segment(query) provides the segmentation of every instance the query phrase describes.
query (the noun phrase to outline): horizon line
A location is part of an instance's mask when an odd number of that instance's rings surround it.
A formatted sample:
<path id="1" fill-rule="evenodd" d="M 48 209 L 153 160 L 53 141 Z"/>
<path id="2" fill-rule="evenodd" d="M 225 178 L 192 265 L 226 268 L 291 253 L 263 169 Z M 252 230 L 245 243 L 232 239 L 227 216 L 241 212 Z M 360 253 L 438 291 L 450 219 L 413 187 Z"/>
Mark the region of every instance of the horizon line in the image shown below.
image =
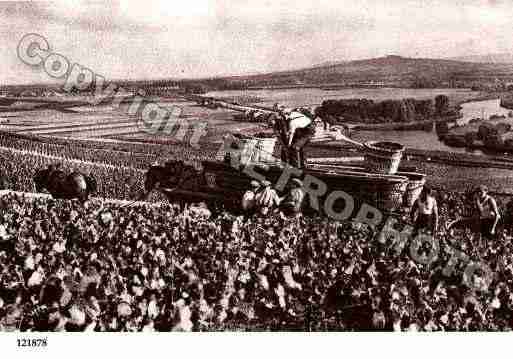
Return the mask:
<path id="1" fill-rule="evenodd" d="M 178 82 L 197 81 L 203 81 L 238 77 L 280 74 L 289 72 L 300 71 L 316 68 L 335 66 L 360 61 L 368 61 L 393 57 L 405 59 L 430 60 L 451 61 L 473 63 L 479 63 L 486 64 L 490 62 L 481 62 L 464 60 L 466 56 L 446 57 L 442 58 L 428 57 L 420 57 L 406 56 L 394 54 L 389 54 L 376 57 L 369 57 L 344 60 L 328 60 L 321 63 L 312 64 L 308 66 L 267 72 L 246 72 L 235 74 L 218 74 L 207 76 L 197 77 L 178 77 L 174 78 L 170 77 L 128 78 L 118 78 L 106 79 L 107 82 L 127 82 L 150 81 L 174 81 Z M 34 83 L 20 83 L 0 84 L 0 88 L 12 86 L 61 86 L 60 82 L 36 82 Z M 512 62 L 491 62 L 497 64 L 509 64 L 513 63 L 513 54 L 505 53 L 492 53 L 488 54 L 467 55 L 471 57 L 483 57 L 499 55 L 508 55 L 512 57 Z"/>

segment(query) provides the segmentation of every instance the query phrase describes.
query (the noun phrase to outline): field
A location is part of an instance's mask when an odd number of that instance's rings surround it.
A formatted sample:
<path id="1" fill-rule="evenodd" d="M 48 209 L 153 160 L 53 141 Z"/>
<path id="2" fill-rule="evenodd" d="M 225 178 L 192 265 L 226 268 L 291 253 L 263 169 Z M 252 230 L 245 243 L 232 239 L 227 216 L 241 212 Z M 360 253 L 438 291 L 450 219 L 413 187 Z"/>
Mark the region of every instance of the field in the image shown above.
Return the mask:
<path id="1" fill-rule="evenodd" d="M 140 116 L 129 116 L 128 111 L 128 105 L 123 105 L 118 109 L 114 109 L 108 106 L 77 107 L 63 112 L 52 110 L 39 110 L 16 112 L 0 112 L 0 130 L 23 134 L 28 134 L 49 137 L 104 140 L 127 140 L 131 141 L 165 143 L 176 131 L 177 126 L 168 133 L 163 133 L 155 135 L 146 133 L 140 120 Z M 188 102 L 178 98 L 157 103 L 162 107 L 170 109 L 174 106 L 179 106 L 182 110 L 182 122 L 188 125 L 190 135 L 191 128 L 198 123 L 207 123 L 207 134 L 201 139 L 205 142 L 219 142 L 228 131 L 249 130 L 255 127 L 255 124 L 237 122 L 233 120 L 233 111 L 227 110 L 212 110 L 198 106 L 192 102 Z"/>
<path id="2" fill-rule="evenodd" d="M 0 112 L 0 130 L 26 134 L 63 138 L 124 140 L 146 142 L 166 143 L 174 132 L 155 135 L 145 133 L 140 122 L 140 115 L 131 117 L 128 113 L 129 104 L 125 104 L 116 110 L 107 105 L 77 107 L 61 111 L 45 109 L 22 111 Z M 475 97 L 479 94 L 466 89 L 408 89 L 386 88 L 384 89 L 345 89 L 330 91 L 315 89 L 232 91 L 212 92 L 207 95 L 229 98 L 246 99 L 250 102 L 265 105 L 271 105 L 278 102 L 291 106 L 316 105 L 327 99 L 342 98 L 368 98 L 376 100 L 393 99 L 412 97 L 419 99 L 433 98 L 439 94 L 446 94 L 452 103 L 460 103 Z M 207 123 L 207 133 L 201 140 L 206 143 L 219 142 L 226 133 L 232 131 L 253 131 L 259 128 L 258 124 L 233 119 L 234 111 L 223 109 L 212 110 L 178 97 L 161 99 L 156 103 L 160 106 L 171 110 L 178 106 L 182 112 L 182 121 L 191 127 L 199 123 Z"/>
<path id="3" fill-rule="evenodd" d="M 258 132 L 267 128 L 258 124 L 233 120 L 233 111 L 222 109 L 214 110 L 199 106 L 192 102 L 178 97 L 160 100 L 159 104 L 164 107 L 180 106 L 182 110 L 182 120 L 190 126 L 187 136 L 191 136 L 193 124 L 206 123 L 206 134 L 200 138 L 199 148 L 192 148 L 188 144 L 181 141 L 172 135 L 177 132 L 152 134 L 145 133 L 137 124 L 138 120 L 135 116 L 128 116 L 126 105 L 115 110 L 109 106 L 79 107 L 65 113 L 53 110 L 44 110 L 0 113 L 0 131 L 5 131 L 22 136 L 29 136 L 27 140 L 8 141 L 0 145 L 5 150 L 15 147 L 20 151 L 32 148 L 35 153 L 43 152 L 54 157 L 133 168 L 139 171 L 146 169 L 154 162 L 161 162 L 168 158 L 200 159 L 214 158 L 221 144 L 222 137 L 231 131 Z M 320 98 L 328 93 L 333 97 L 372 97 L 376 99 L 404 97 L 430 98 L 441 92 L 461 100 L 475 93 L 466 90 L 454 89 L 432 90 L 388 89 L 359 89 L 328 91 L 296 89 L 288 90 L 267 91 L 261 90 L 248 92 L 254 101 L 260 97 L 264 102 L 285 101 L 292 98 L 295 103 L 309 99 Z M 426 164 L 421 160 L 409 162 L 426 173 L 429 182 L 437 186 L 447 185 L 451 190 L 456 190 L 487 181 L 493 191 L 513 193 L 513 184 L 510 180 L 511 171 L 506 169 L 479 169 L 437 164 Z M 322 157 L 358 156 L 360 154 L 343 150 L 340 146 L 330 147 L 311 146 L 307 150 L 311 158 Z M 408 147 L 420 143 L 427 147 L 422 150 L 434 149 L 439 142 L 436 138 L 431 139 L 427 133 L 418 132 L 411 142 L 401 139 Z M 370 133 L 355 134 L 355 138 L 363 141 L 373 139 L 377 135 L 387 139 L 384 133 L 374 132 Z M 225 91 L 225 96 L 236 96 L 234 91 Z M 106 191 L 110 195 L 121 190 Z M 123 193 L 122 198 L 130 197 L 128 193 Z"/>
<path id="4" fill-rule="evenodd" d="M 63 281 L 64 285 L 77 289 L 70 298 L 73 302 L 89 298 L 85 305 L 71 308 L 83 312 L 84 322 L 58 321 L 66 324 L 61 328 L 49 320 L 29 320 L 47 297 L 25 296 L 23 287 L 16 285 L 21 277 L 35 291 L 31 269 L 24 266 L 20 276 L 8 277 L 10 311 L 0 312 L 0 330 L 68 331 L 214 331 L 227 330 L 264 331 L 397 330 L 398 311 L 388 306 L 374 307 L 371 300 L 396 296 L 398 283 L 404 303 L 426 303 L 435 308 L 439 303 L 438 295 L 429 289 L 440 283 L 437 270 L 419 264 L 417 272 L 410 271 L 412 261 L 407 251 L 394 255 L 387 243 L 381 243 L 370 229 L 350 221 L 336 221 L 315 217 L 284 219 L 280 217 L 242 219 L 212 207 L 212 217 L 207 218 L 178 203 L 170 203 L 155 190 L 148 200 L 159 204 L 135 203 L 142 191 L 147 167 L 170 158 L 190 161 L 212 159 L 219 148 L 217 141 L 230 130 L 255 130 L 257 125 L 230 120 L 230 111 L 209 110 L 188 103 L 184 108 L 186 121 L 207 121 L 208 131 L 197 149 L 163 134 L 156 136 L 141 133 L 134 121 L 122 112 L 104 108 L 92 108 L 64 114 L 50 111 L 18 113 L 0 131 L 0 178 L 7 178 L 9 189 L 26 193 L 34 191 L 32 178 L 37 169 L 59 161 L 66 171 L 77 170 L 92 174 L 98 181 L 98 194 L 83 207 L 78 202 L 54 200 L 47 197 L 0 191 L 0 204 L 4 220 L 1 227 L 21 244 L 9 249 L 14 255 L 0 257 L 0 267 L 13 269 L 18 258 L 28 258 L 33 245 L 43 258 L 37 268 L 51 279 L 59 257 L 60 268 L 75 274 L 82 263 L 93 263 L 98 285 L 81 288 L 85 280 Z M 404 160 L 403 165 L 417 166 L 419 171 L 427 174 L 427 182 L 436 188 L 440 206 L 441 225 L 438 234 L 442 242 L 440 258 L 432 267 L 443 268 L 454 247 L 483 260 L 506 281 L 510 281 L 512 242 L 509 228 L 502 231 L 492 247 L 483 246 L 466 233 L 449 236 L 442 226 L 469 211 L 468 198 L 457 192 L 484 182 L 494 191 L 513 192 L 510 170 L 459 167 Z M 444 312 L 437 311 L 435 316 L 413 316 L 424 310 L 421 304 L 405 305 L 420 330 L 505 330 L 512 325 L 502 320 L 498 311 L 472 321 L 446 323 Z M 310 157 L 360 157 L 346 147 L 311 146 L 307 150 Z M 459 268 L 444 286 L 462 296 L 469 289 L 449 283 L 462 283 Z M 475 295 L 480 306 L 486 306 L 494 299 L 484 291 Z M 507 213 L 508 196 L 497 196 L 501 208 Z M 149 268 L 150 277 L 136 283 L 136 276 Z M 398 280 L 389 273 L 396 267 L 403 272 L 393 272 L 409 281 Z M 179 310 L 164 309 L 171 300 Z M 119 309 L 119 298 L 129 298 Z M 64 301 L 62 305 L 62 317 L 67 318 Z M 404 324 L 398 330 L 409 330 L 410 324 Z M 500 279 L 492 284 L 497 287 L 502 285 Z M 5 246 L 11 243 L 3 240 L 0 244 Z M 33 314 L 16 316 L 17 312 Z"/>

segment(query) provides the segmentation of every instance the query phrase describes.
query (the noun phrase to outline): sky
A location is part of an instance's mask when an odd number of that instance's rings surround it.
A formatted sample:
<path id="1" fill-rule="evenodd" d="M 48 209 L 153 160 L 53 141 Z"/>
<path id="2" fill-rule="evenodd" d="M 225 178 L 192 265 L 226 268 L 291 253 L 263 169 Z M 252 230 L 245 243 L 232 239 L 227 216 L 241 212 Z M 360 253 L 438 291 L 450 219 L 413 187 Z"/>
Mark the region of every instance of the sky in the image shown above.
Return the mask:
<path id="1" fill-rule="evenodd" d="M 47 39 L 52 50 L 110 79 L 194 78 L 267 72 L 301 68 L 326 62 L 370 58 L 389 55 L 436 58 L 513 52 L 513 2 L 508 0 L 197 0 L 77 1 L 64 0 L 52 2 L 28 2 L 0 1 L 0 59 L 3 69 L 0 73 L 0 84 L 18 84 L 38 82 L 56 82 L 41 71 L 29 67 L 17 58 L 16 49 L 21 38 L 28 33 L 38 33 Z"/>

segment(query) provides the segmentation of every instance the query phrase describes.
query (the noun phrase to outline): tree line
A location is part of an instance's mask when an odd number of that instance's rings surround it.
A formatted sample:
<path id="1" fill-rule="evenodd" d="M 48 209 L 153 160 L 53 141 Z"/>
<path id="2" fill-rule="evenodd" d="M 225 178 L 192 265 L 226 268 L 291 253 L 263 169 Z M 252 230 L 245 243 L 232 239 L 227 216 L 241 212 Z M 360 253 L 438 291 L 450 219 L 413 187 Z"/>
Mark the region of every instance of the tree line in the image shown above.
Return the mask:
<path id="1" fill-rule="evenodd" d="M 451 112 L 449 106 L 449 98 L 445 95 L 437 95 L 434 101 L 430 99 L 424 100 L 419 100 L 411 98 L 396 100 L 386 100 L 378 102 L 368 99 L 354 99 L 324 100 L 318 112 L 322 114 L 340 117 L 349 122 L 381 123 L 396 122 L 408 122 L 426 120 L 438 116 L 446 116 Z"/>

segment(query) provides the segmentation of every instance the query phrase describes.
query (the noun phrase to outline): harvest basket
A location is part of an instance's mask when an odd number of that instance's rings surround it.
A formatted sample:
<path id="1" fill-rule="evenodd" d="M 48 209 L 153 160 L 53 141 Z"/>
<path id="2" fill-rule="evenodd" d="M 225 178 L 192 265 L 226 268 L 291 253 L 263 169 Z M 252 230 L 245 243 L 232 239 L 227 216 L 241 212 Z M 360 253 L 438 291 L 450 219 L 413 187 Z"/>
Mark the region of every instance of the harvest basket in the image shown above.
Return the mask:
<path id="1" fill-rule="evenodd" d="M 231 148 L 235 150 L 229 154 L 232 155 L 237 154 L 238 158 L 235 160 L 239 160 L 242 165 L 247 165 L 248 163 L 257 164 L 263 164 L 270 165 L 279 162 L 279 160 L 273 156 L 274 149 L 277 139 L 274 137 L 265 138 L 261 137 L 253 137 L 249 136 L 241 137 L 237 137 L 230 135 L 225 138 L 225 148 Z M 224 158 L 216 158 L 219 160 L 227 160 L 226 156 L 228 153 L 224 152 L 220 155 Z"/>
<path id="2" fill-rule="evenodd" d="M 376 203 L 377 201 L 377 207 L 389 211 L 394 211 L 400 209 L 403 205 L 403 200 L 408 184 L 408 180 L 406 176 L 400 181 L 395 181 L 394 183 L 390 183 L 379 185 L 376 191 L 377 195 Z"/>
<path id="3" fill-rule="evenodd" d="M 403 154 L 404 148 L 401 144 L 390 142 L 379 142 L 374 141 L 365 143 L 364 148 L 365 168 L 370 172 L 386 174 L 395 174 L 397 171 Z"/>
<path id="4" fill-rule="evenodd" d="M 408 178 L 408 182 L 405 194 L 404 195 L 404 201 L 403 205 L 406 207 L 411 208 L 423 189 L 426 181 L 424 174 L 415 173 L 411 172 L 397 172 L 396 175 L 404 176 Z"/>

